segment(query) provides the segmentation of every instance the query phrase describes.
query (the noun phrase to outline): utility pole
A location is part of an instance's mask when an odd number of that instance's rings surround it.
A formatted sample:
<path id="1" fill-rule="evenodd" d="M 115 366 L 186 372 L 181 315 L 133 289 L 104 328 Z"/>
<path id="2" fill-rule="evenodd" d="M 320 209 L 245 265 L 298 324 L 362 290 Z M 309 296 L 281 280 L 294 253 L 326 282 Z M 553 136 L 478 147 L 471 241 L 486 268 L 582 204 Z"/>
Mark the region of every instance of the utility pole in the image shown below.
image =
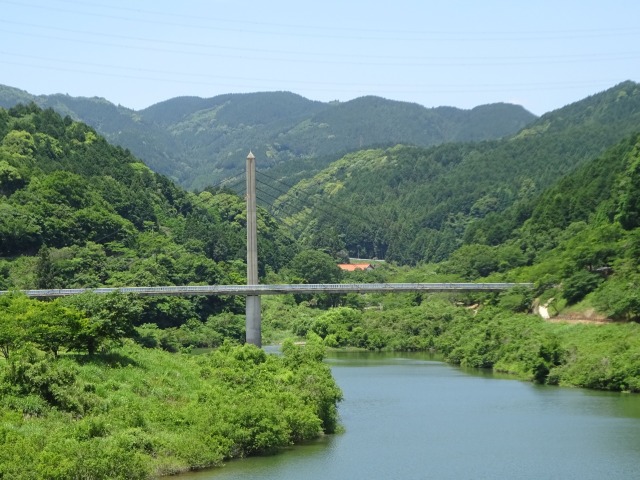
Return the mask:
<path id="1" fill-rule="evenodd" d="M 256 185 L 255 174 L 255 157 L 250 150 L 246 160 L 246 181 L 247 203 L 247 285 L 258 285 L 257 231 Z M 246 298 L 246 343 L 253 344 L 261 348 L 261 298 L 257 295 L 248 295 Z"/>

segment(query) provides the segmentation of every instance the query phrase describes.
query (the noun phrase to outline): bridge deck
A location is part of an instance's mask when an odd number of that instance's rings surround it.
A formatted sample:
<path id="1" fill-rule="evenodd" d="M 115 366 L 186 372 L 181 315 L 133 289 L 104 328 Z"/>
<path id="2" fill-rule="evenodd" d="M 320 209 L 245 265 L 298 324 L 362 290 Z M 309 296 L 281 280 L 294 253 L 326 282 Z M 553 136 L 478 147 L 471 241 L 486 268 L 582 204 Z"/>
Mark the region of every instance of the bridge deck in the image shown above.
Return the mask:
<path id="1" fill-rule="evenodd" d="M 179 286 L 135 287 L 57 289 L 22 290 L 21 292 L 31 297 L 59 297 L 79 294 L 90 291 L 99 294 L 106 294 L 114 292 L 131 293 L 148 296 L 174 295 L 183 296 L 206 295 L 234 295 L 251 296 L 284 294 L 289 293 L 306 294 L 322 292 L 329 293 L 405 292 L 423 292 L 488 291 L 502 291 L 517 287 L 532 288 L 533 284 L 529 283 L 377 283 L 370 284 L 303 284 L 225 285 Z M 0 294 L 6 294 L 10 291 L 0 291 Z"/>

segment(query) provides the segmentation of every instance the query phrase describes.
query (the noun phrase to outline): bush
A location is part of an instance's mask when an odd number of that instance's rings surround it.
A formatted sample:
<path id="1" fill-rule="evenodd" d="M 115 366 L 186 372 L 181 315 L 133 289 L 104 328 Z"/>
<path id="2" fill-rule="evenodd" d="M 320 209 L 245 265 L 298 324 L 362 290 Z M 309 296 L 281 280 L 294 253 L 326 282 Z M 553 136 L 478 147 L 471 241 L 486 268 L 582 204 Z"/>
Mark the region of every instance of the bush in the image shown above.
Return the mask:
<path id="1" fill-rule="evenodd" d="M 584 270 L 579 270 L 563 282 L 563 297 L 570 303 L 575 303 L 583 299 L 586 295 L 594 290 L 602 283 L 603 279 L 600 275 Z"/>

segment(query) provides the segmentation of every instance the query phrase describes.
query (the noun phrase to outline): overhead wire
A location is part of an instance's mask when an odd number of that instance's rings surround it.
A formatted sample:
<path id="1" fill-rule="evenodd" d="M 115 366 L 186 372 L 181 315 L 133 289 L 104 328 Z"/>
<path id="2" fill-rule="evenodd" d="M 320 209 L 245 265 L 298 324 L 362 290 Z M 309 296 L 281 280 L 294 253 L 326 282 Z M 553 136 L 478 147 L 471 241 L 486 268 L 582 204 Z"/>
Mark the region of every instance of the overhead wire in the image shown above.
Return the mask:
<path id="1" fill-rule="evenodd" d="M 414 41 L 438 38 L 448 41 L 469 41 L 476 42 L 480 40 L 494 41 L 498 40 L 539 39 L 596 38 L 606 36 L 636 34 L 640 32 L 639 28 L 607 28 L 585 29 L 539 30 L 524 31 L 520 30 L 504 31 L 488 30 L 474 33 L 474 37 L 466 37 L 467 31 L 447 31 L 431 29 L 422 32 L 387 29 L 386 30 L 366 28 L 356 25 L 345 27 L 330 25 L 294 24 L 252 21 L 248 19 L 237 19 L 164 12 L 101 4 L 82 2 L 65 2 L 87 7 L 108 8 L 112 10 L 141 14 L 134 18 L 126 15 L 116 15 L 62 7 L 46 4 L 20 1 L 2 0 L 4 4 L 83 16 L 148 24 L 153 25 L 215 31 L 225 31 L 244 34 L 253 33 L 264 35 L 281 35 L 320 38 L 368 40 L 393 40 Z M 172 21 L 152 19 L 150 15 L 170 17 Z M 174 18 L 182 18 L 197 21 L 186 23 L 176 22 Z M 237 24 L 235 28 L 228 27 L 229 24 Z M 263 30 L 255 29 L 262 26 Z"/>
<path id="2" fill-rule="evenodd" d="M 467 85 L 436 85 L 408 86 L 397 84 L 393 85 L 389 84 L 337 83 L 332 82 L 295 80 L 292 85 L 298 85 L 305 87 L 313 86 L 312 91 L 319 93 L 338 93 L 356 95 L 363 95 L 363 88 L 384 88 L 384 95 L 423 94 L 479 93 L 508 92 L 524 92 L 534 88 L 539 91 L 573 90 L 578 87 L 586 87 L 605 88 L 613 83 L 619 82 L 620 79 L 611 78 L 583 81 L 554 82 L 541 84 L 514 83 L 501 85 L 492 84 L 488 85 L 481 84 Z M 184 75 L 188 78 L 178 80 L 183 84 L 221 88 L 248 89 L 265 88 L 264 83 L 272 82 L 277 85 L 284 80 L 272 79 L 261 79 L 254 77 L 241 77 L 215 76 L 193 73 L 173 73 L 167 72 L 171 75 Z M 56 65 L 47 66 L 40 64 L 32 64 L 20 61 L 0 60 L 0 64 L 33 68 L 50 71 L 85 74 L 103 77 L 153 81 L 157 83 L 176 83 L 176 78 L 164 78 L 157 76 L 147 76 L 113 72 L 112 69 L 135 70 L 128 67 L 114 67 L 110 70 L 104 71 L 95 71 L 79 68 L 67 68 Z M 212 80 L 194 80 L 193 77 L 204 77 Z M 256 87 L 255 81 L 262 82 L 262 86 Z M 145 71 L 143 68 L 137 71 Z"/>
<path id="3" fill-rule="evenodd" d="M 292 225 L 286 221 L 286 218 L 281 216 L 273 210 L 273 202 L 279 199 L 275 196 L 261 189 L 257 183 L 256 188 L 256 195 L 258 200 L 264 205 L 270 206 L 272 209 L 267 209 L 268 213 L 273 217 L 278 220 L 280 220 L 280 225 L 285 227 L 294 238 L 297 238 L 301 232 L 294 230 Z M 287 210 L 291 213 L 296 213 L 292 205 L 288 205 L 289 209 Z M 260 196 L 260 192 L 261 193 L 266 196 L 271 198 L 271 200 L 268 200 Z"/>
<path id="4" fill-rule="evenodd" d="M 316 208 L 320 211 L 330 216 L 335 214 L 336 211 L 341 212 L 347 217 L 353 219 L 362 224 L 367 226 L 371 224 L 371 219 L 365 219 L 357 213 L 348 209 L 343 205 L 337 205 L 326 198 L 318 195 L 317 200 L 321 203 L 329 205 L 333 209 L 327 210 L 322 207 L 318 207 L 317 203 L 311 206 L 312 208 Z M 298 196 L 299 190 L 296 190 L 294 186 L 288 184 L 261 171 L 259 174 L 288 188 L 288 190 L 284 192 L 280 190 L 283 194 L 288 193 L 293 190 L 294 194 Z M 271 185 L 272 189 L 279 190 Z"/>
<path id="5" fill-rule="evenodd" d="M 328 218 L 333 218 L 339 216 L 348 222 L 354 223 L 369 229 L 373 222 L 373 218 L 366 219 L 356 213 L 345 208 L 344 205 L 337 205 L 322 196 L 315 196 L 312 203 L 310 195 L 305 199 L 300 198 L 299 191 L 292 186 L 259 170 L 256 177 L 258 182 L 263 184 L 284 195 L 293 195 L 298 202 L 303 206 L 313 211 L 319 212 Z M 261 176 L 269 179 L 283 185 L 288 189 L 286 191 L 260 180 Z M 300 209 L 296 210 L 292 202 L 287 209 L 294 214 L 298 213 Z M 303 232 L 294 232 L 292 225 L 288 223 L 283 218 L 283 224 L 286 224 L 296 236 Z M 273 195 L 267 193 L 261 190 L 265 194 L 273 198 Z M 277 213 L 272 211 L 271 214 L 278 217 Z M 330 208 L 326 208 L 327 204 Z M 279 197 L 274 200 L 279 200 Z"/>
<path id="6" fill-rule="evenodd" d="M 317 63 L 382 66 L 426 65 L 431 66 L 455 66 L 513 64 L 563 63 L 581 61 L 633 59 L 640 56 L 639 51 L 619 51 L 614 54 L 592 52 L 585 54 L 555 55 L 543 55 L 461 56 L 443 58 L 442 56 L 426 56 L 390 55 L 350 54 L 342 52 L 321 53 L 312 51 L 299 51 L 257 48 L 253 47 L 240 47 L 236 45 L 227 45 L 170 40 L 72 29 L 0 18 L 0 23 L 38 29 L 36 34 L 23 29 L 19 31 L 4 31 L 6 33 L 77 42 L 77 38 L 67 38 L 43 34 L 43 29 L 82 36 L 83 42 L 87 42 L 86 35 L 126 41 L 125 45 L 88 41 L 97 45 L 122 47 L 166 53 L 190 54 L 214 57 L 227 57 L 265 60 L 264 54 L 275 55 L 293 55 L 297 57 L 288 59 L 269 57 L 270 60 Z M 158 47 L 159 44 L 199 48 L 205 51 L 196 52 L 188 50 L 170 50 Z M 261 55 L 251 57 L 239 56 L 237 52 L 247 52 Z M 130 41 L 144 42 L 150 45 L 132 45 Z M 72 62 L 59 58 L 51 61 Z M 317 58 L 330 56 L 332 60 L 325 60 Z M 343 61 L 333 60 L 335 57 L 346 59 Z M 220 53 L 220 50 L 231 52 L 227 54 Z M 375 62 L 365 61 L 362 59 L 375 60 Z M 388 62 L 380 62 L 381 58 Z"/>
<path id="7" fill-rule="evenodd" d="M 243 46 L 230 42 L 226 44 L 164 39 L 112 33 L 115 29 L 105 31 L 64 28 L 61 23 L 40 24 L 19 20 L 15 16 L 0 19 L 3 24 L 18 26 L 16 30 L 3 29 L 3 33 L 70 42 L 147 51 L 163 54 L 191 55 L 210 58 L 224 58 L 276 62 L 377 67 L 441 67 L 504 66 L 581 63 L 592 65 L 596 61 L 629 61 L 640 59 L 640 51 L 589 52 L 585 54 L 528 55 L 524 52 L 508 56 L 469 55 L 465 56 L 441 56 L 407 55 L 400 51 L 394 54 L 337 51 L 321 52 L 310 49 L 300 51 Z M 98 62 L 80 62 L 66 58 L 37 57 L 13 49 L 1 55 L 19 57 L 15 60 L 0 60 L 3 64 L 47 70 L 160 82 L 175 82 L 177 78 L 184 84 L 246 89 L 269 88 L 266 83 L 278 88 L 287 83 L 292 89 L 314 86 L 313 91 L 358 95 L 371 90 L 384 90 L 384 95 L 467 93 L 518 92 L 533 88 L 546 91 L 577 88 L 581 86 L 604 87 L 619 82 L 619 78 L 584 81 L 580 80 L 541 84 L 519 83 L 481 85 L 476 82 L 472 85 L 428 84 L 412 82 L 363 84 L 362 79 L 349 83 L 312 78 L 262 79 L 252 75 L 243 77 L 202 73 L 181 68 L 174 71 L 164 71 L 157 69 L 141 69 L 136 65 L 116 65 Z M 104 8 L 126 13 L 121 15 L 108 15 L 83 9 L 54 6 L 47 3 L 0 0 L 0 4 L 100 18 L 140 22 L 173 27 L 198 28 L 198 22 L 210 22 L 199 26 L 215 31 L 221 31 L 220 26 L 211 26 L 212 21 L 239 26 L 233 32 L 242 33 L 250 21 L 161 11 L 100 3 L 64 1 L 67 5 Z M 607 28 L 548 31 L 480 31 L 467 38 L 459 31 L 424 30 L 422 40 L 467 41 L 499 40 L 512 42 L 519 39 L 534 39 L 575 38 L 640 34 L 640 28 Z M 300 34 L 308 35 L 314 28 L 335 40 L 337 32 L 349 33 L 348 38 L 360 40 L 367 38 L 389 42 L 396 33 L 402 41 L 414 41 L 415 30 L 405 38 L 407 31 L 373 29 L 356 25 L 347 29 L 328 25 L 299 25 L 262 22 L 252 23 L 275 29 L 270 33 L 295 36 L 296 32 L 281 32 L 287 28 L 301 29 Z M 172 21 L 157 22 L 151 15 L 170 17 Z M 46 31 L 69 33 L 70 37 L 47 35 Z M 117 43 L 95 41 L 95 37 L 117 39 Z M 190 23 L 175 22 L 175 18 L 189 19 Z"/>

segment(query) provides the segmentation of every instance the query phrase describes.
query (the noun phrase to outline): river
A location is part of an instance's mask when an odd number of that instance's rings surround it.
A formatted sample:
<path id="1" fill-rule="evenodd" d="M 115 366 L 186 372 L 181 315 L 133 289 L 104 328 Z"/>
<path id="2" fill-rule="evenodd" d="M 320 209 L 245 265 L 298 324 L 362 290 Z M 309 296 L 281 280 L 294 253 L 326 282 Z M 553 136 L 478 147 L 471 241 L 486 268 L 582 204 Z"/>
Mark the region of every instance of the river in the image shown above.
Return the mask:
<path id="1" fill-rule="evenodd" d="M 291 448 L 278 455 L 232 461 L 223 468 L 180 476 L 180 480 L 279 479 L 416 479 L 623 479 L 640 478 L 640 395 L 621 394 L 535 385 L 476 370 L 463 370 L 435 360 L 426 354 L 350 353 L 331 353 L 328 361 L 346 399 L 340 404 L 340 415 L 345 431 L 306 445 Z"/>

